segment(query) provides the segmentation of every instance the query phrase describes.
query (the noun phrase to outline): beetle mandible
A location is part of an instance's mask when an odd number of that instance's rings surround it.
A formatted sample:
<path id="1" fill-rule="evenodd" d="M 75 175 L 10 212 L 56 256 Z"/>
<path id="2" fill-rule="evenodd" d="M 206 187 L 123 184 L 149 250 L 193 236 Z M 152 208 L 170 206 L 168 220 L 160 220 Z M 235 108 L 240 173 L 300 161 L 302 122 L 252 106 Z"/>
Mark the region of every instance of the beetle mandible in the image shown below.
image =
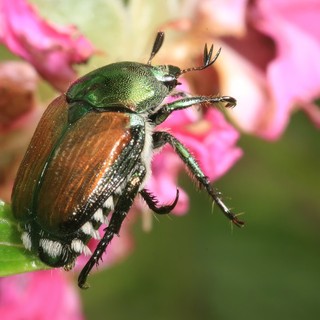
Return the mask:
<path id="1" fill-rule="evenodd" d="M 178 67 L 170 65 L 151 66 L 151 62 L 161 47 L 164 39 L 164 32 L 158 32 L 147 64 L 132 62 L 122 62 L 110 64 L 95 70 L 75 81 L 66 92 L 57 98 L 50 104 L 42 117 L 19 169 L 12 193 L 12 208 L 22 230 L 22 240 L 25 247 L 36 252 L 42 261 L 51 267 L 63 267 L 68 271 L 74 266 L 75 260 L 80 254 L 91 254 L 86 244 L 92 237 L 99 239 L 98 229 L 103 223 L 107 224 L 105 232 L 96 249 L 80 273 L 77 284 L 82 288 L 87 288 L 86 279 L 93 266 L 99 262 L 103 253 L 115 234 L 119 234 L 121 225 L 138 193 L 145 200 L 150 209 L 159 214 L 169 213 L 176 205 L 179 195 L 178 190 L 173 204 L 160 206 L 154 196 L 144 188 L 146 181 L 151 172 L 151 161 L 153 150 L 158 149 L 167 144 L 171 145 L 189 170 L 194 178 L 206 191 L 226 216 L 238 227 L 244 224 L 226 206 L 186 147 L 169 133 L 155 130 L 172 112 L 190 107 L 196 104 L 212 103 L 223 103 L 227 107 L 235 106 L 236 100 L 229 96 L 186 96 L 169 103 L 163 102 L 166 97 L 176 95 L 175 88 L 179 85 L 178 78 L 188 72 L 202 70 L 212 65 L 218 57 L 220 50 L 213 56 L 213 46 L 209 49 L 205 46 L 202 66 L 182 70 Z M 106 218 L 111 211 L 112 215 L 109 224 Z"/>

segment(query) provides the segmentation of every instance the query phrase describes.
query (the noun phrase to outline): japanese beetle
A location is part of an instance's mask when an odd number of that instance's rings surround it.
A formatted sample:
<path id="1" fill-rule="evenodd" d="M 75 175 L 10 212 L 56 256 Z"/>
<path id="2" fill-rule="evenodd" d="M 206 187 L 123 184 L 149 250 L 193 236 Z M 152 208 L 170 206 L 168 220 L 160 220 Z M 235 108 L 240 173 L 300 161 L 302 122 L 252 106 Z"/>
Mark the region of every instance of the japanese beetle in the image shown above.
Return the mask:
<path id="1" fill-rule="evenodd" d="M 79 275 L 78 283 L 81 288 L 85 288 L 88 274 L 101 257 L 114 235 L 119 233 L 123 221 L 138 194 L 142 196 L 150 208 L 157 213 L 168 213 L 174 208 L 178 200 L 179 192 L 171 205 L 159 206 L 156 198 L 143 187 L 151 172 L 150 168 L 153 150 L 159 148 L 168 143 L 174 148 L 195 179 L 208 193 L 226 216 L 237 226 L 244 225 L 226 206 L 186 147 L 168 132 L 156 131 L 155 127 L 161 123 L 174 111 L 184 109 L 196 104 L 211 103 L 224 103 L 226 107 L 235 106 L 236 100 L 230 96 L 212 97 L 201 96 L 189 97 L 181 97 L 174 102 L 162 103 L 167 96 L 178 96 L 175 87 L 179 84 L 178 79 L 183 73 L 204 69 L 212 65 L 218 57 L 220 50 L 212 57 L 213 47 L 204 49 L 204 61 L 202 66 L 182 70 L 178 67 L 170 65 L 151 66 L 151 61 L 162 46 L 164 33 L 158 32 L 148 63 L 126 62 L 113 63 L 93 71 L 74 82 L 67 91 L 50 104 L 42 117 L 19 169 L 12 193 L 12 209 L 23 231 L 22 240 L 25 247 L 36 252 L 42 261 L 51 267 L 64 267 L 67 271 L 72 268 L 77 257 L 82 253 L 89 254 L 90 251 L 86 245 L 91 238 L 99 238 L 98 227 L 106 222 L 105 232 L 96 249 Z M 109 224 L 106 219 L 109 212 L 113 212 Z"/>

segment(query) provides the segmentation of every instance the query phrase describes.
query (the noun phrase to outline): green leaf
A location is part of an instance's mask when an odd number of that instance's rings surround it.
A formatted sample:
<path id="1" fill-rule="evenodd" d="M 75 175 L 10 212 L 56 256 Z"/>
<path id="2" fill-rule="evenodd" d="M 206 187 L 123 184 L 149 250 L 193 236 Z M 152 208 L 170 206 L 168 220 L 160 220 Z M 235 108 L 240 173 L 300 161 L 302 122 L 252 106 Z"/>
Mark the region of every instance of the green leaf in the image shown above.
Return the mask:
<path id="1" fill-rule="evenodd" d="M 21 234 L 18 228 L 18 224 L 12 214 L 10 206 L 0 200 L 0 276 L 5 276 L 32 271 L 47 269 L 51 268 L 50 267 L 41 262 L 37 256 L 31 252 L 25 249 L 20 238 Z"/>

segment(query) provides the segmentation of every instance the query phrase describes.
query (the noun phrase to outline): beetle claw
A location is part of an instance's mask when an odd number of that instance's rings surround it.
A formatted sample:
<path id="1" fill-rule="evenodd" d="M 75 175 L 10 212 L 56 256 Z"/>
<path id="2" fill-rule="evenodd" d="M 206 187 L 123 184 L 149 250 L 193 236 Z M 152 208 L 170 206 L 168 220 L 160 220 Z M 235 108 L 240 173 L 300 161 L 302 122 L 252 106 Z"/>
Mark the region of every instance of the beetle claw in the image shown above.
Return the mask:
<path id="1" fill-rule="evenodd" d="M 144 199 L 151 210 L 158 214 L 167 214 L 171 212 L 175 207 L 178 201 L 179 197 L 179 189 L 176 189 L 176 195 L 175 199 L 172 203 L 168 205 L 158 206 L 158 201 L 154 195 L 149 191 L 145 189 L 144 189 L 140 191 L 140 193 Z"/>

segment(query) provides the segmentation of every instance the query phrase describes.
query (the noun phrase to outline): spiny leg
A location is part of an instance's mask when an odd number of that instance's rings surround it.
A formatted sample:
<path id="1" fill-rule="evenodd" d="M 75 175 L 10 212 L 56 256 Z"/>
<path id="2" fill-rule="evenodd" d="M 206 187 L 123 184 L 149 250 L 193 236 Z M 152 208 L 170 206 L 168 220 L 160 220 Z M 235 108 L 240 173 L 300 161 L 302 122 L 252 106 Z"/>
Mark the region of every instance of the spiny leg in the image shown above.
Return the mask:
<path id="1" fill-rule="evenodd" d="M 193 105 L 199 104 L 210 103 L 212 104 L 217 103 L 225 103 L 227 108 L 233 107 L 236 105 L 236 101 L 233 97 L 227 96 L 215 97 L 199 96 L 194 97 L 190 97 L 182 99 L 166 104 L 162 105 L 158 110 L 149 116 L 150 120 L 156 125 L 158 125 L 167 119 L 167 118 L 173 111 L 185 109 Z"/>
<path id="2" fill-rule="evenodd" d="M 132 175 L 121 195 L 120 195 L 114 210 L 112 217 L 108 226 L 105 230 L 105 234 L 97 246 L 93 254 L 80 273 L 78 279 L 78 283 L 79 287 L 84 289 L 88 287 L 86 280 L 90 272 L 94 265 L 98 263 L 106 249 L 108 245 L 113 238 L 115 234 L 119 234 L 120 229 L 121 225 L 133 203 L 145 175 L 146 170 L 144 165 L 140 164 L 136 171 Z"/>
<path id="3" fill-rule="evenodd" d="M 176 197 L 173 203 L 169 205 L 166 205 L 158 206 L 158 201 L 153 194 L 151 194 L 148 190 L 144 189 L 143 188 L 140 192 L 141 196 L 143 197 L 147 204 L 149 208 L 153 211 L 158 214 L 167 214 L 171 212 L 175 207 L 178 201 L 179 197 L 179 191 L 177 188 Z"/>
<path id="4" fill-rule="evenodd" d="M 200 185 L 204 187 L 208 193 L 226 216 L 236 225 L 240 228 L 245 223 L 238 219 L 235 214 L 231 212 L 229 208 L 225 205 L 221 198 L 219 193 L 212 188 L 208 179 L 204 174 L 198 164 L 194 158 L 185 146 L 178 140 L 167 132 L 162 132 L 160 131 L 153 134 L 153 142 L 154 148 L 158 148 L 163 146 L 164 144 L 169 143 L 175 150 L 182 160 L 187 166 L 191 173 L 200 184 Z"/>

